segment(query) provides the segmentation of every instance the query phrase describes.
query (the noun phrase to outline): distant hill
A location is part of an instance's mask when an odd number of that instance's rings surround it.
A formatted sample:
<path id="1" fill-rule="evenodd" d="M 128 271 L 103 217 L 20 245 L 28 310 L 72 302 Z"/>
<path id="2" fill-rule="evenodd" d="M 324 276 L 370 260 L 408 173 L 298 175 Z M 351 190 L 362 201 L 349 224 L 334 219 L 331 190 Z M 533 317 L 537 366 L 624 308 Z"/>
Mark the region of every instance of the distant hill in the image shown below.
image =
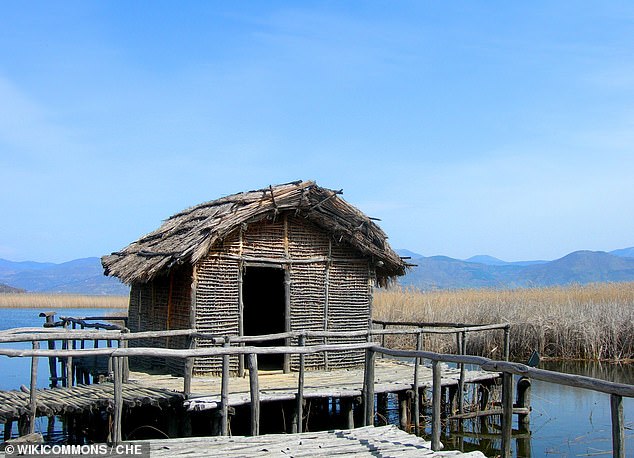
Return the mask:
<path id="1" fill-rule="evenodd" d="M 553 261 L 520 261 L 508 262 L 486 255 L 474 256 L 464 261 L 444 256 L 427 257 L 409 250 L 397 250 L 399 256 L 411 258 L 406 261 L 414 265 L 407 275 L 399 279 L 400 284 L 413 286 L 423 289 L 506 288 L 550 286 L 577 283 L 634 281 L 634 247 L 609 252 L 577 251 Z M 26 261 L 16 262 L 0 259 L 0 292 L 7 292 L 7 287 L 30 292 L 91 294 L 89 295 L 127 295 L 130 288 L 114 278 L 104 276 L 99 257 L 89 257 L 58 264 Z"/>
<path id="2" fill-rule="evenodd" d="M 506 262 L 486 255 L 476 256 L 464 261 L 442 256 L 426 257 L 409 252 L 414 254 L 408 262 L 415 265 L 408 274 L 398 281 L 403 285 L 425 289 L 446 289 L 469 288 L 507 288 L 548 286 L 578 283 L 634 281 L 634 257 L 618 256 L 607 252 L 577 251 L 553 261 L 534 261 Z M 398 250 L 401 255 L 403 250 Z"/>
<path id="3" fill-rule="evenodd" d="M 99 257 L 90 257 L 57 264 L 52 263 L 22 262 L 16 262 L 0 259 L 0 283 L 31 292 L 54 293 L 68 293 L 98 295 L 126 295 L 129 291 L 128 287 L 115 278 L 104 276 Z"/>
<path id="4" fill-rule="evenodd" d="M 18 293 L 25 293 L 25 290 L 17 288 L 14 288 L 10 286 L 4 284 L 0 284 L 0 294 L 9 293 L 13 294 Z"/>
<path id="5" fill-rule="evenodd" d="M 621 257 L 627 257 L 634 258 L 634 247 L 630 247 L 628 248 L 620 249 L 608 252 L 610 253 L 610 254 Z"/>

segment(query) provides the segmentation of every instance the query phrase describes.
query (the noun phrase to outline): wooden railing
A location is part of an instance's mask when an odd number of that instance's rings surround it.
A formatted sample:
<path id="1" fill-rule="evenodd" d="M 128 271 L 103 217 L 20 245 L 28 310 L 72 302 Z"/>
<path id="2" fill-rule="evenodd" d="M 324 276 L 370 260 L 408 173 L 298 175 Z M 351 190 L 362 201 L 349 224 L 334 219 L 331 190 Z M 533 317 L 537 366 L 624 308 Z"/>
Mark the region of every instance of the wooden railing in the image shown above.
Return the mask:
<path id="1" fill-rule="evenodd" d="M 502 389 L 502 456 L 510 456 L 513 406 L 513 375 L 568 386 L 582 388 L 609 394 L 612 416 L 613 457 L 624 457 L 624 421 L 622 397 L 634 397 L 634 385 L 619 384 L 583 376 L 559 373 L 530 367 L 523 364 L 494 360 L 484 357 L 459 354 L 444 354 L 419 350 L 402 350 L 386 348 L 369 340 L 375 335 L 409 333 L 413 331 L 383 329 L 354 332 L 299 331 L 262 336 L 221 337 L 190 330 L 152 331 L 133 333 L 114 331 L 60 331 L 38 328 L 36 332 L 32 329 L 0 331 L 0 343 L 19 342 L 32 342 L 33 349 L 18 349 L 0 348 L 0 355 L 32 358 L 30 396 L 31 419 L 35 418 L 37 404 L 36 391 L 37 357 L 73 357 L 105 355 L 112 359 L 114 390 L 114 420 L 112 440 L 119 443 L 122 439 L 121 431 L 122 399 L 125 361 L 131 356 L 149 356 L 182 358 L 187 360 L 204 356 L 222 356 L 221 412 L 223 425 L 221 431 L 226 434 L 228 430 L 229 355 L 243 355 L 247 357 L 250 382 L 251 410 L 251 434 L 258 435 L 260 410 L 257 357 L 264 354 L 299 354 L 298 386 L 296 398 L 298 411 L 296 428 L 299 433 L 302 429 L 302 410 L 304 386 L 304 355 L 323 352 L 338 351 L 366 350 L 366 357 L 364 367 L 363 400 L 364 409 L 363 422 L 367 426 L 374 422 L 374 363 L 376 353 L 414 360 L 413 386 L 418 387 L 419 362 L 423 359 L 432 361 L 433 382 L 432 389 L 432 450 L 440 449 L 441 389 L 441 362 L 476 365 L 487 371 L 500 372 L 503 378 Z M 129 340 L 150 337 L 183 336 L 206 338 L 221 346 L 190 349 L 127 347 L 123 343 Z M 39 349 L 39 342 L 51 340 L 113 339 L 122 343 L 118 348 L 93 348 Z M 312 337 L 365 336 L 368 341 L 354 344 L 305 345 L 305 338 Z M 281 338 L 297 338 L 298 346 L 256 347 L 252 346 L 229 346 L 229 343 L 247 343 Z M 184 377 L 184 394 L 189 396 L 191 384 L 191 365 L 186 365 Z M 419 419 L 420 407 L 415 401 L 413 416 Z M 470 333 L 484 328 L 468 329 Z"/>

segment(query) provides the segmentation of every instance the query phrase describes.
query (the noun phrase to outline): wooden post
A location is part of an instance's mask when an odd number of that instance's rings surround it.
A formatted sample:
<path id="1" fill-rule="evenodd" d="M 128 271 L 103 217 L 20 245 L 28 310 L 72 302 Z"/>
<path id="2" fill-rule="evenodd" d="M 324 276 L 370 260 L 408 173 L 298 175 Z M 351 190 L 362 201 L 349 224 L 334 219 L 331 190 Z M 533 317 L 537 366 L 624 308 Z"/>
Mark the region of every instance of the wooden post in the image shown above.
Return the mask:
<path id="1" fill-rule="evenodd" d="M 517 390 L 516 401 L 517 407 L 522 408 L 526 408 L 530 409 L 531 397 L 531 382 L 529 378 L 523 377 L 518 380 L 517 385 Z M 530 414 L 518 414 L 518 425 L 520 429 L 528 430 L 530 425 Z"/>
<path id="2" fill-rule="evenodd" d="M 30 414 L 29 433 L 32 434 L 35 432 L 35 422 L 37 411 L 37 375 L 38 357 L 34 356 L 31 359 L 31 367 L 30 390 Z M 33 350 L 38 350 L 40 347 L 39 341 L 33 341 L 32 346 Z"/>
<path id="3" fill-rule="evenodd" d="M 464 408 L 464 392 L 465 370 L 464 363 L 460 363 L 459 366 L 460 370 L 460 374 L 458 384 L 458 412 L 463 414 Z M 461 333 L 457 334 L 459 343 L 459 355 L 466 355 L 467 332 L 463 331 Z"/>
<path id="4" fill-rule="evenodd" d="M 221 435 L 224 436 L 228 435 L 229 419 L 228 391 L 229 389 L 229 366 L 230 360 L 228 354 L 222 354 L 222 369 L 221 392 Z M 225 337 L 225 341 L 222 347 L 229 347 L 229 339 Z"/>
<path id="5" fill-rule="evenodd" d="M 304 382 L 305 360 L 305 356 L 302 352 L 299 355 L 299 364 L 298 385 L 296 413 L 297 417 L 296 430 L 298 433 L 302 433 L 303 423 L 303 413 L 304 391 Z M 298 344 L 301 348 L 305 346 L 305 336 L 303 333 L 298 336 Z"/>
<path id="6" fill-rule="evenodd" d="M 260 409 L 259 388 L 258 371 L 257 354 L 248 354 L 248 364 L 250 388 L 251 412 L 251 435 L 254 436 L 259 435 Z"/>
<path id="7" fill-rule="evenodd" d="M 419 382 L 419 372 L 420 358 L 414 358 L 414 374 L 413 391 L 414 395 L 413 406 L 414 428 L 414 434 L 418 436 L 420 433 L 420 405 Z M 416 347 L 417 351 L 421 351 L 422 341 L 422 333 L 419 331 L 416 336 Z"/>
<path id="8" fill-rule="evenodd" d="M 128 356 L 124 356 L 121 360 L 122 368 L 122 381 L 126 384 L 129 380 L 129 360 Z M 119 347 L 122 348 L 128 348 L 128 340 L 119 340 Z"/>
<path id="9" fill-rule="evenodd" d="M 501 451 L 502 457 L 511 457 L 511 445 L 513 413 L 513 376 L 511 373 L 503 372 L 502 393 L 502 407 L 503 411 L 502 416 L 502 426 L 501 430 L 502 436 L 502 449 Z"/>
<path id="10" fill-rule="evenodd" d="M 510 325 L 507 325 L 504 329 L 504 359 L 505 361 L 509 361 L 510 355 Z"/>
<path id="11" fill-rule="evenodd" d="M 399 413 L 399 423 L 402 430 L 407 432 L 409 423 L 408 414 L 408 410 L 409 397 L 406 391 L 402 391 L 398 393 Z"/>
<path id="12" fill-rule="evenodd" d="M 244 264 L 242 259 L 243 249 L 243 230 L 241 226 L 239 233 L 239 254 L 240 258 L 239 265 L 238 288 L 239 315 L 238 330 L 238 336 L 244 336 L 244 300 L 243 285 L 244 281 L 243 277 L 244 269 Z M 238 354 L 238 375 L 240 378 L 244 377 L 245 369 L 245 354 Z M 240 343 L 239 346 L 244 346 L 244 343 Z"/>
<path id="13" fill-rule="evenodd" d="M 285 273 L 284 285 L 285 291 L 285 332 L 291 332 L 291 286 L 290 273 L 291 265 L 288 265 L 284 271 Z M 286 353 L 283 358 L 283 373 L 290 373 L 290 354 Z M 285 345 L 290 347 L 291 343 L 291 337 L 285 339 Z"/>
<path id="14" fill-rule="evenodd" d="M 122 395 L 123 365 L 120 357 L 113 357 L 114 383 L 114 409 L 113 428 L 112 441 L 115 445 L 122 441 L 122 407 L 123 409 Z"/>
<path id="15" fill-rule="evenodd" d="M 384 332 L 381 336 L 381 346 L 384 347 L 385 347 L 385 336 Z M 386 323 L 382 323 L 382 328 L 384 331 L 387 327 L 387 325 Z M 382 358 L 386 357 L 384 356 L 386 355 L 382 354 Z"/>
<path id="16" fill-rule="evenodd" d="M 370 426 L 374 424 L 374 369 L 375 351 L 371 348 L 366 349 L 366 358 L 364 370 L 363 395 L 364 411 L 363 422 L 365 426 Z"/>
<path id="17" fill-rule="evenodd" d="M 441 449 L 440 438 L 441 434 L 441 369 L 440 362 L 435 359 L 432 363 L 433 380 L 432 391 L 432 431 L 431 446 L 433 451 L 437 451 Z"/>
<path id="18" fill-rule="evenodd" d="M 625 458 L 625 453 L 624 446 L 625 442 L 624 427 L 624 417 L 622 400 L 622 396 L 611 394 L 610 398 L 612 425 L 612 436 L 613 452 L 612 454 L 614 458 Z"/>
<path id="19" fill-rule="evenodd" d="M 193 369 L 194 357 L 188 357 L 185 359 L 184 370 L 183 390 L 186 400 L 191 396 L 191 388 L 193 373 Z M 194 347 L 194 338 L 190 336 L 188 339 L 188 348 L 191 349 Z"/>
<path id="20" fill-rule="evenodd" d="M 354 429 L 354 398 L 344 398 L 342 401 L 342 409 L 344 414 L 345 422 L 347 429 Z"/>
<path id="21" fill-rule="evenodd" d="M 12 438 L 12 432 L 13 420 L 7 420 L 4 424 L 4 440 L 5 442 Z"/>

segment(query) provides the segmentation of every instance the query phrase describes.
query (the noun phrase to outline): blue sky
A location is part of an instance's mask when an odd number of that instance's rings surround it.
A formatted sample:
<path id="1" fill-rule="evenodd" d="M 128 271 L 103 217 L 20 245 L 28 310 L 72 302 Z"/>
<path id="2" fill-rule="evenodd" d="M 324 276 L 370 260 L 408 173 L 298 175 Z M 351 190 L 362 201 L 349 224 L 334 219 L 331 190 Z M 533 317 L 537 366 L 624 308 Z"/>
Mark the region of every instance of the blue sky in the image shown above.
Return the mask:
<path id="1" fill-rule="evenodd" d="M 79 257 L 98 256 L 120 249 L 183 208 L 228 194 L 298 179 L 314 179 L 322 186 L 344 190 L 344 198 L 371 216 L 378 217 L 393 246 L 429 255 L 441 254 L 463 259 L 483 252 L 506 260 L 555 259 L 577 249 L 610 250 L 634 245 L 634 5 L 630 2 L 469 2 L 371 1 L 273 2 L 49 1 L 2 3 L 0 17 L 0 199 L 0 258 L 61 262 Z"/>

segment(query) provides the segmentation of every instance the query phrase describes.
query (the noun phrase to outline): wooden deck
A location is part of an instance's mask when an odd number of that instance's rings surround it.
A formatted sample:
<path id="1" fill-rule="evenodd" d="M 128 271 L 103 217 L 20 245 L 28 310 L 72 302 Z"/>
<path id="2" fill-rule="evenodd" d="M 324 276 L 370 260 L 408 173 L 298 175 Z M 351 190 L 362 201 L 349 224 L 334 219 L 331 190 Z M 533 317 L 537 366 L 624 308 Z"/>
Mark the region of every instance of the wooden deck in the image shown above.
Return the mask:
<path id="1" fill-rule="evenodd" d="M 112 383 L 105 382 L 100 384 L 86 385 L 80 385 L 69 388 L 63 388 L 41 389 L 37 390 L 37 416 L 45 416 L 71 414 L 103 408 L 112 410 L 114 402 L 114 389 Z M 123 404 L 128 407 L 147 405 L 163 406 L 172 405 L 178 405 L 185 398 L 181 393 L 150 386 L 145 387 L 132 383 L 126 383 L 123 389 Z M 29 412 L 29 392 L 13 390 L 11 391 L 0 391 L 0 422 L 4 422 L 16 420 Z"/>
<path id="2" fill-rule="evenodd" d="M 258 436 L 233 436 L 191 437 L 179 439 L 148 440 L 151 457 L 207 457 L 211 456 L 234 457 L 320 457 L 343 456 L 366 457 L 444 457 L 459 456 L 473 458 L 484 458 L 485 455 L 478 451 L 466 453 L 455 451 L 432 451 L 430 442 L 405 432 L 392 425 L 380 427 L 364 427 L 351 430 L 338 430 L 292 434 L 274 434 Z M 145 441 L 138 441 L 134 443 L 141 443 Z"/>
<path id="3" fill-rule="evenodd" d="M 323 371 L 309 371 L 305 372 L 304 397 L 308 399 L 333 397 L 337 398 L 356 397 L 362 395 L 364 368 Z M 374 393 L 395 393 L 412 389 L 414 368 L 412 363 L 388 359 L 376 359 Z M 272 372 L 260 371 L 259 381 L 260 401 L 278 401 L 295 399 L 297 392 L 297 373 L 284 374 L 279 371 Z M 191 411 L 214 409 L 220 407 L 221 377 L 194 377 L 192 381 L 192 394 L 184 405 Z M 172 390 L 182 390 L 183 378 L 167 375 L 158 375 L 139 372 L 130 372 L 130 381 L 145 387 L 151 387 Z M 229 384 L 229 405 L 233 407 L 250 403 L 249 376 L 242 378 L 231 378 Z M 465 371 L 465 383 L 492 381 L 500 375 L 495 372 L 475 371 Z M 443 365 L 441 386 L 457 385 L 460 375 L 460 370 Z M 430 388 L 432 384 L 432 371 L 431 367 L 421 365 L 419 369 L 419 388 Z"/>

